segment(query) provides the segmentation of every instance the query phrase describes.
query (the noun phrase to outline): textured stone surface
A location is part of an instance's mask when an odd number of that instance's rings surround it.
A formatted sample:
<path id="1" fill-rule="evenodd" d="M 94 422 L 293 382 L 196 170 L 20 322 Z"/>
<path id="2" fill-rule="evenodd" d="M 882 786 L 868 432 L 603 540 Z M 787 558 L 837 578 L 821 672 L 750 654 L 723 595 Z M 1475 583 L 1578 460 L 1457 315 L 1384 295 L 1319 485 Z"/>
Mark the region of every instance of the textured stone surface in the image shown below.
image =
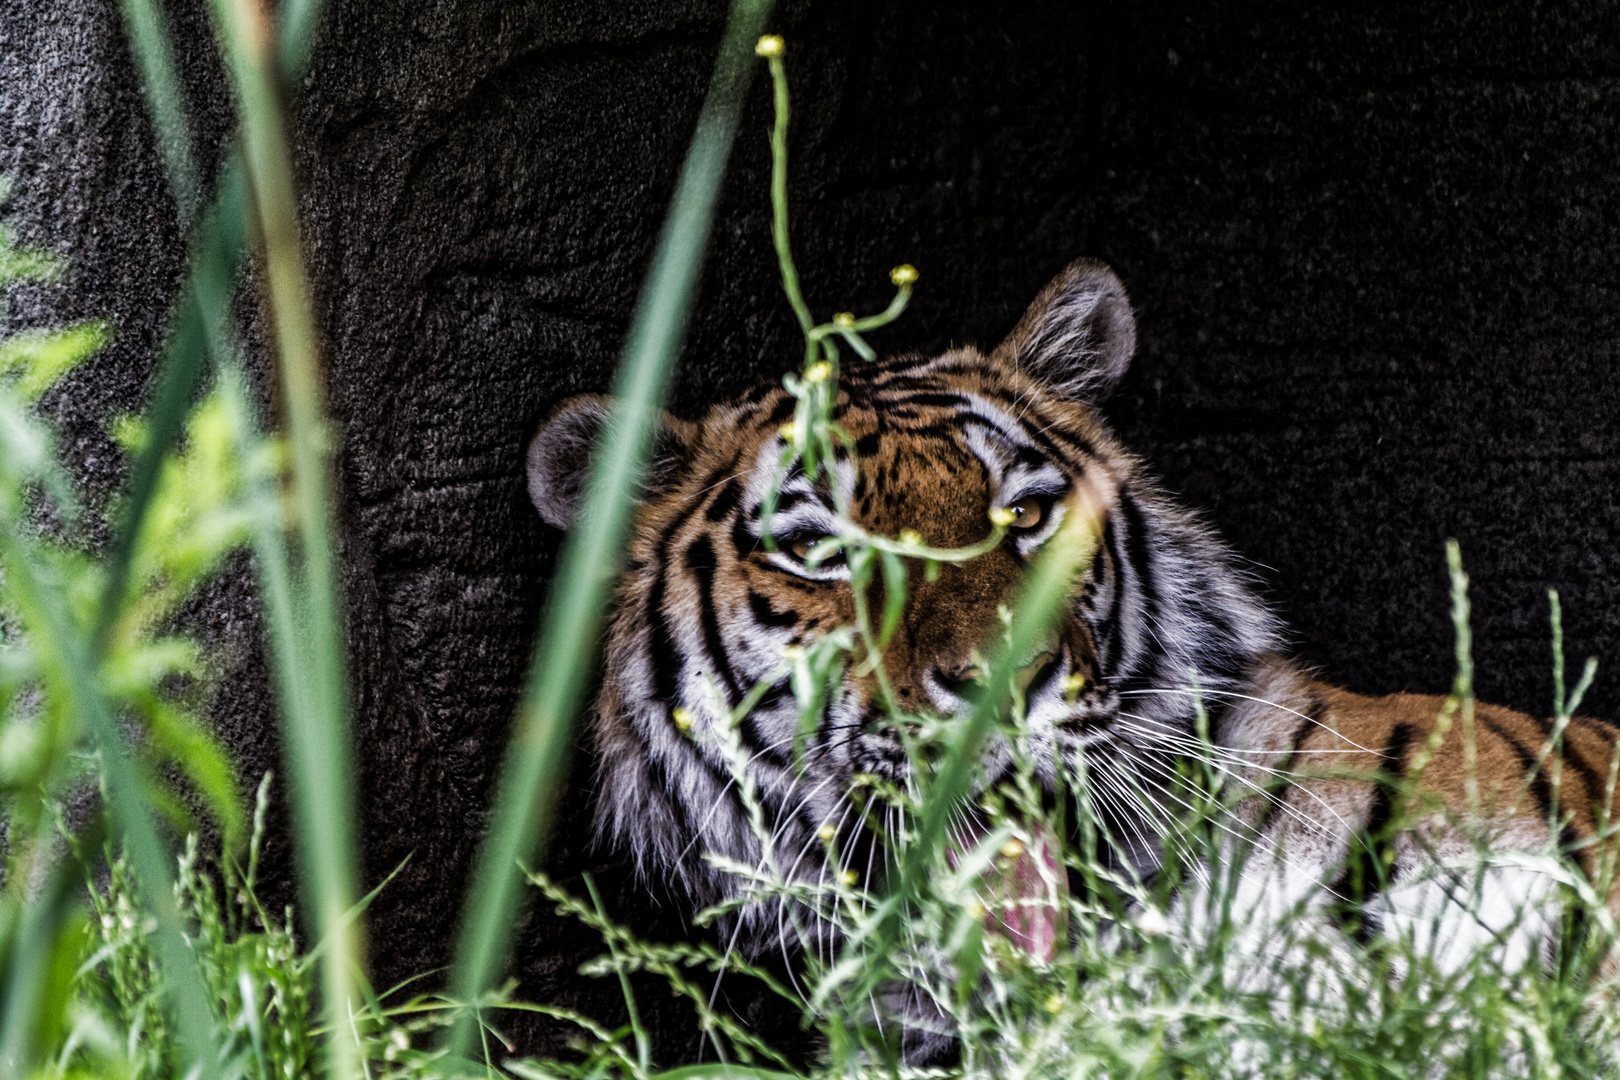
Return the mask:
<path id="1" fill-rule="evenodd" d="M 1226 1 L 1119 6 L 934 4 L 784 3 L 773 24 L 790 39 L 794 230 L 807 292 L 819 314 L 885 303 L 887 267 L 910 260 L 924 271 L 914 309 L 877 341 L 892 351 L 998 340 L 1042 283 L 1076 253 L 1109 259 L 1139 303 L 1140 360 L 1109 412 L 1134 444 L 1245 553 L 1294 627 L 1302 654 L 1357 690 L 1444 689 L 1451 669 L 1441 542 L 1458 536 L 1473 576 L 1481 693 L 1543 713 L 1550 696 L 1544 589 L 1564 592 L 1570 655 L 1620 658 L 1619 369 L 1615 352 L 1620 17 L 1578 4 L 1292 5 Z M 343 519 L 370 880 L 414 857 L 372 910 L 379 984 L 442 963 L 557 543 L 523 498 L 519 448 L 538 416 L 566 393 L 605 388 L 711 65 L 723 12 L 716 3 L 363 3 L 335 0 L 296 114 L 308 250 L 326 335 L 333 407 L 343 425 Z M 30 0 L 0 14 L 0 169 L 19 181 L 14 220 L 27 238 L 73 257 L 70 281 L 14 299 L 14 323 L 112 315 L 119 339 L 52 397 L 74 463 L 98 493 L 112 490 L 120 471 L 100 424 L 138 403 L 180 265 L 179 236 L 111 2 Z M 776 286 L 768 239 L 765 87 L 756 85 L 728 183 L 674 407 L 688 414 L 796 361 L 796 331 Z M 234 572 L 197 609 L 230 664 L 215 719 L 253 774 L 277 761 L 249 577 Z M 518 964 L 525 995 L 611 1010 L 614 991 L 571 974 L 593 943 L 539 911 Z M 563 874 L 594 867 L 617 904 L 657 932 L 679 932 L 678 912 L 650 908 L 609 858 L 585 851 L 583 781 L 570 792 L 556 863 Z M 196 4 L 178 9 L 182 63 L 205 146 L 216 151 L 230 120 Z M 656 1027 L 680 1041 L 686 1015 L 660 992 L 647 998 Z M 1600 678 L 1591 709 L 1616 717 L 1614 679 Z"/>

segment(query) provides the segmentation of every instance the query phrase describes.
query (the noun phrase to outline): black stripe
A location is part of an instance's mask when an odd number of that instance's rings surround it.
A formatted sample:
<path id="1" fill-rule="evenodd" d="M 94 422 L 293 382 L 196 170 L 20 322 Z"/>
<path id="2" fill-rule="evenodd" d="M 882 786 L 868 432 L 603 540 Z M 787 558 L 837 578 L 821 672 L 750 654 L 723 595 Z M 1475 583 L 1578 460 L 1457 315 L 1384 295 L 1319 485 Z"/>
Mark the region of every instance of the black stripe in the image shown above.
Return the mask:
<path id="1" fill-rule="evenodd" d="M 745 760 L 765 759 L 784 769 L 792 764 L 791 741 L 785 746 L 768 744 L 759 726 L 759 715 L 764 702 L 760 707 L 743 717 L 738 729 L 739 741 L 745 752 Z"/>
<path id="2" fill-rule="evenodd" d="M 746 559 L 756 551 L 761 549 L 761 542 L 750 529 L 744 517 L 739 516 L 732 525 L 732 540 L 738 562 Z"/>
<path id="3" fill-rule="evenodd" d="M 1594 806 L 1603 796 L 1607 789 L 1610 762 L 1604 762 L 1601 771 L 1587 759 L 1568 736 L 1568 728 L 1561 742 L 1566 752 L 1564 760 L 1572 764 L 1580 774 Z M 1578 722 L 1585 721 L 1599 725 L 1595 735 L 1611 745 L 1611 756 L 1613 752 L 1612 746 L 1615 741 L 1615 731 L 1605 723 L 1586 717 L 1571 717 L 1569 728 L 1575 727 Z"/>
<path id="4" fill-rule="evenodd" d="M 1142 599 L 1141 620 L 1149 631 L 1156 622 L 1161 599 L 1153 569 L 1153 555 L 1148 541 L 1145 515 L 1128 488 L 1122 487 L 1117 496 L 1124 526 L 1123 542 L 1125 561 L 1130 567 Z M 1143 654 L 1125 675 L 1125 687 L 1137 687 L 1160 681 L 1157 676 L 1164 656 L 1163 647 L 1156 633 L 1144 632 L 1141 636 Z"/>
<path id="5" fill-rule="evenodd" d="M 751 611 L 756 621 L 765 626 L 772 627 L 791 627 L 797 625 L 800 618 L 798 613 L 792 610 L 778 612 L 773 609 L 769 598 L 757 592 L 749 590 L 749 602 Z"/>
<path id="6" fill-rule="evenodd" d="M 926 392 L 914 392 L 896 398 L 895 401 L 921 407 L 934 407 L 950 409 L 962 408 L 967 405 L 967 400 L 964 396 L 954 393 Z"/>
<path id="7" fill-rule="evenodd" d="M 742 488 L 734 478 L 723 487 L 711 502 L 705 513 L 706 518 L 711 522 L 719 522 L 729 515 L 739 504 Z"/>
<path id="8" fill-rule="evenodd" d="M 645 609 L 649 633 L 649 659 L 652 666 L 654 695 L 660 701 L 670 705 L 677 699 L 679 674 L 685 660 L 676 644 L 663 609 L 667 590 L 667 579 L 670 550 L 677 534 L 695 510 L 696 498 L 689 498 L 672 514 L 671 523 L 658 537 L 654 545 L 656 570 L 648 595 Z M 719 479 L 711 475 L 710 485 Z"/>
<path id="9" fill-rule="evenodd" d="M 713 586 L 717 563 L 714 549 L 707 536 L 701 536 L 687 547 L 684 559 L 685 566 L 694 573 L 698 581 L 700 617 L 705 648 L 720 676 L 727 694 L 725 705 L 730 709 L 742 696 L 736 676 L 729 659 L 714 603 Z"/>
<path id="10" fill-rule="evenodd" d="M 1321 709 L 1321 702 L 1313 695 L 1304 710 L 1306 717 L 1299 722 L 1289 739 L 1287 755 L 1275 766 L 1277 775 L 1273 776 L 1271 782 L 1274 786 L 1269 789 L 1269 799 L 1261 819 L 1256 825 L 1256 839 L 1263 838 L 1271 827 L 1276 816 L 1290 795 L 1293 788 L 1292 767 L 1298 756 L 1301 743 Z"/>
<path id="11" fill-rule="evenodd" d="M 1521 772 L 1528 775 L 1534 767 L 1540 749 L 1526 746 L 1513 734 L 1486 716 L 1478 716 L 1479 723 L 1486 730 L 1500 738 L 1510 747 L 1519 763 Z M 1535 801 L 1540 819 L 1544 822 L 1552 820 L 1553 806 L 1551 783 L 1547 775 L 1552 762 L 1551 755 L 1531 777 L 1530 792 Z M 1560 826 L 1559 843 L 1566 850 L 1572 849 L 1579 840 L 1579 835 L 1568 821 Z M 1594 867 L 1590 863 L 1596 854 L 1590 847 L 1576 853 L 1577 863 L 1590 880 Z M 1577 771 L 1581 772 L 1581 766 L 1577 764 Z"/>
<path id="12" fill-rule="evenodd" d="M 1377 920 L 1365 910 L 1365 905 L 1388 885 L 1396 854 L 1392 826 L 1397 784 L 1404 776 L 1414 730 L 1410 724 L 1396 724 L 1392 730 L 1389 743 L 1380 755 L 1380 766 L 1367 819 L 1352 839 L 1344 870 L 1330 889 L 1344 901 L 1344 906 L 1336 913 L 1340 926 L 1362 943 L 1370 942 L 1381 929 Z"/>
<path id="13" fill-rule="evenodd" d="M 1123 602 L 1123 576 L 1120 571 L 1122 555 L 1115 519 L 1111 514 L 1105 521 L 1103 543 L 1099 551 L 1097 561 L 1102 562 L 1105 550 L 1112 581 L 1112 592 L 1109 609 L 1104 620 L 1105 635 L 1108 651 L 1108 661 L 1117 670 L 1099 673 L 1107 677 L 1116 676 L 1124 647 L 1121 615 Z"/>
<path id="14" fill-rule="evenodd" d="M 663 609 L 666 587 L 666 576 L 664 562 L 661 557 L 648 595 L 645 609 L 649 628 L 648 650 L 652 671 L 654 697 L 659 701 L 668 704 L 676 699 L 682 660 Z"/>
<path id="15" fill-rule="evenodd" d="M 799 503 L 811 496 L 801 491 L 784 491 L 779 494 L 774 514 L 781 515 L 786 513 Z"/>
<path id="16" fill-rule="evenodd" d="M 770 414 L 766 415 L 757 426 L 762 428 L 769 427 L 779 427 L 793 416 L 797 403 L 797 399 L 790 395 L 785 395 L 776 405 Z"/>

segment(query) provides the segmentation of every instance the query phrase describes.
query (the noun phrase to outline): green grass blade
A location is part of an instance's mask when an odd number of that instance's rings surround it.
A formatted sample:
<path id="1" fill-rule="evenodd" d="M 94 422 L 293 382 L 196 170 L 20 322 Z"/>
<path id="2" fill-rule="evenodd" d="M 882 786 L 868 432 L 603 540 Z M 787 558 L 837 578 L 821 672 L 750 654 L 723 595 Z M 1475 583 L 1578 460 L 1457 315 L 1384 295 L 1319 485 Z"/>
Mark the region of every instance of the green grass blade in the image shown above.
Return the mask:
<path id="1" fill-rule="evenodd" d="M 52 1020 L 59 1024 L 67 1006 L 58 991 L 66 988 L 52 987 L 51 970 L 63 943 L 63 932 L 84 903 L 83 879 L 76 859 L 59 857 L 20 916 L 12 955 L 0 971 L 9 970 L 0 1000 L 6 1005 L 0 1027 L 0 1075 L 23 1075 L 45 1047 L 37 1037 L 41 1027 L 49 1027 Z M 41 837 L 48 844 L 51 838 Z"/>
<path id="2" fill-rule="evenodd" d="M 695 291 L 716 200 L 752 69 L 751 52 L 770 7 L 770 0 L 734 0 L 716 68 L 627 341 L 616 382 L 614 410 L 596 450 L 583 511 L 562 552 L 502 776 L 493 821 L 482 846 L 457 945 L 451 992 L 462 1001 L 474 1001 L 500 975 L 519 904 L 519 860 L 537 860 L 547 836 L 556 786 L 566 767 L 576 717 L 594 659 L 597 636 L 624 541 L 636 488 L 657 424 Z M 464 1057 L 471 1045 L 475 1018 L 463 1012 L 447 1037 L 451 1054 Z"/>
<path id="3" fill-rule="evenodd" d="M 164 460 L 185 423 L 211 344 L 211 326 L 228 317 L 234 282 L 243 259 L 246 200 L 240 158 L 233 154 L 224 167 L 217 201 L 200 223 L 185 289 L 158 372 L 155 391 L 146 415 L 147 438 L 132 466 L 127 495 L 117 533 L 107 557 L 95 637 L 99 647 L 115 621 L 123 601 L 137 537 L 156 488 Z"/>
<path id="4" fill-rule="evenodd" d="M 141 78 L 149 112 L 156 132 L 158 146 L 168 174 L 172 193 L 179 209 L 182 229 L 189 230 L 198 209 L 199 185 L 186 110 L 175 66 L 173 49 L 162 11 L 154 0 L 121 0 L 121 8 L 127 33 Z"/>
<path id="5" fill-rule="evenodd" d="M 276 587 L 272 623 L 282 701 L 303 893 L 317 932 L 328 948 L 320 964 L 330 1076 L 349 1077 L 362 1073 L 356 1045 L 347 1035 L 349 1011 L 357 1000 L 362 951 L 359 920 L 352 915 L 358 882 L 343 610 L 338 583 L 330 456 L 333 438 L 325 417 L 321 364 L 308 282 L 304 274 L 294 181 L 280 100 L 281 54 L 267 33 L 267 11 L 257 0 L 220 0 L 214 5 L 241 120 L 244 155 L 265 252 L 265 274 L 291 452 L 290 492 L 298 525 L 301 575 Z M 300 35 L 313 25 L 313 8 L 303 5 L 299 25 Z"/>
<path id="6" fill-rule="evenodd" d="M 279 59 L 281 79 L 285 85 L 295 84 L 303 75 L 309 62 L 315 36 L 318 30 L 323 4 L 322 0 L 287 0 L 279 6 L 281 21 Z"/>

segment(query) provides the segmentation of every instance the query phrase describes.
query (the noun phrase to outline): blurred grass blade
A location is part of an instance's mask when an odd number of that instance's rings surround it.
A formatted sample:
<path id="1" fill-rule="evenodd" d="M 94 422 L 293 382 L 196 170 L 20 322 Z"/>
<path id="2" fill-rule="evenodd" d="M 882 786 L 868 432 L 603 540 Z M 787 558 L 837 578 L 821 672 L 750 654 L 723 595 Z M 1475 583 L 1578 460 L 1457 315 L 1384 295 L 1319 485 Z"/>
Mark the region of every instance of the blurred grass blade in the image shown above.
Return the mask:
<path id="1" fill-rule="evenodd" d="M 634 317 L 615 384 L 613 412 L 599 439 L 581 512 L 557 564 L 547 608 L 502 775 L 492 824 L 483 842 L 463 918 L 452 978 L 452 993 L 461 1001 L 474 1002 L 501 974 L 519 903 L 519 860 L 538 862 L 548 833 L 556 786 L 563 773 L 628 523 L 634 497 L 685 330 L 717 197 L 752 68 L 751 53 L 770 7 L 770 0 L 734 0 L 715 70 L 662 235 Z M 452 1028 L 447 1042 L 452 1055 L 466 1056 L 474 1033 L 475 1015 L 466 1009 Z"/>
<path id="2" fill-rule="evenodd" d="M 221 1074 L 209 1002 L 194 956 L 183 935 L 175 895 L 170 853 L 156 829 L 136 764 L 130 759 L 114 718 L 98 688 L 89 651 L 63 618 L 68 605 L 47 587 L 24 544 L 10 529 L 0 529 L 0 560 L 19 613 L 40 656 L 47 688 L 66 710 L 87 720 L 99 747 L 111 811 L 124 837 L 144 903 L 157 919 L 153 948 L 164 972 L 185 1062 L 204 1080 Z"/>
<path id="3" fill-rule="evenodd" d="M 281 23 L 279 53 L 280 75 L 286 85 L 294 85 L 305 75 L 323 7 L 322 0 L 285 0 L 279 6 Z"/>
<path id="4" fill-rule="evenodd" d="M 120 5 L 136 64 L 140 71 L 146 100 L 179 214 L 182 230 L 189 232 L 197 212 L 200 187 L 189 133 L 190 128 L 175 66 L 173 50 L 163 14 L 155 0 L 122 0 Z"/>
<path id="5" fill-rule="evenodd" d="M 210 348 L 212 324 L 228 320 L 236 275 L 242 262 L 246 200 L 240 157 L 234 154 L 226 162 L 220 182 L 219 197 L 200 225 L 184 292 L 159 369 L 146 420 L 147 437 L 132 466 L 127 495 L 113 544 L 109 551 L 95 634 L 98 652 L 122 608 L 135 544 L 161 474 L 163 461 L 185 423 Z"/>
<path id="6" fill-rule="evenodd" d="M 12 953 L 0 967 L 7 975 L 0 997 L 5 1006 L 0 1026 L 0 1076 L 21 1075 L 51 1047 L 50 1029 L 61 1025 L 67 1013 L 69 988 L 62 977 L 65 960 L 68 972 L 77 966 L 83 946 L 74 931 L 83 931 L 84 885 L 83 868 L 76 857 L 58 857 L 18 921 Z"/>
<path id="7" fill-rule="evenodd" d="M 236 279 L 244 257 L 247 203 L 240 150 L 232 149 L 222 167 L 213 204 L 199 219 L 197 210 L 199 184 L 169 38 L 159 9 L 149 0 L 124 0 L 123 9 L 129 36 L 183 228 L 192 236 L 190 265 L 157 374 L 146 421 L 147 436 L 132 468 L 128 491 L 107 560 L 89 661 L 97 658 L 122 605 L 137 537 L 157 486 L 164 459 L 184 425 L 208 352 L 221 353 L 220 342 L 231 322 Z M 218 1058 L 212 1043 L 212 1020 L 195 961 L 184 943 L 173 900 L 172 853 L 155 829 L 137 775 L 103 701 L 86 711 L 102 753 L 112 814 L 123 829 L 141 894 L 158 919 L 157 953 L 166 975 L 179 1038 L 191 1061 L 205 1066 L 204 1076 L 214 1076 Z"/>
<path id="8" fill-rule="evenodd" d="M 346 1034 L 362 958 L 359 922 L 350 915 L 357 895 L 356 843 L 343 610 L 338 586 L 330 456 L 333 439 L 325 419 L 322 374 L 311 300 L 303 266 L 294 181 L 279 91 L 281 64 L 267 9 L 259 0 L 217 0 L 214 5 L 241 120 L 244 155 L 263 244 L 269 308 L 288 430 L 291 500 L 297 521 L 301 562 L 298 579 L 279 583 L 272 621 L 285 726 L 283 744 L 289 760 L 304 898 L 313 915 L 316 936 L 328 944 L 320 966 L 330 1076 L 360 1076 L 359 1048 Z M 304 35 L 316 16 L 312 5 L 300 5 L 299 33 Z"/>

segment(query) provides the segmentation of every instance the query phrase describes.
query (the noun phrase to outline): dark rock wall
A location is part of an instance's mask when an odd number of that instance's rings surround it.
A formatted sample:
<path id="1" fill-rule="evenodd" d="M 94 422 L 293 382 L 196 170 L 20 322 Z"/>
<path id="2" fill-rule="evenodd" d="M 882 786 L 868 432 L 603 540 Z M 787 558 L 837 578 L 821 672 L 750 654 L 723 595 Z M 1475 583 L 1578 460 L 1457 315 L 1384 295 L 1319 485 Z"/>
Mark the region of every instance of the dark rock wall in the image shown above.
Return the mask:
<path id="1" fill-rule="evenodd" d="M 891 351 L 996 342 L 1051 273 L 1081 252 L 1112 261 L 1138 301 L 1142 348 L 1110 412 L 1128 439 L 1247 556 L 1294 627 L 1301 654 L 1359 690 L 1444 689 L 1451 671 L 1441 542 L 1459 537 L 1473 580 L 1482 695 L 1544 713 L 1550 696 L 1544 589 L 1563 590 L 1571 657 L 1620 658 L 1615 229 L 1618 17 L 1585 5 L 1290 5 L 1227 1 L 1150 5 L 782 4 L 774 21 L 791 50 L 794 234 L 807 293 L 819 314 L 886 303 L 888 267 L 909 260 L 924 272 L 913 310 L 876 340 Z M 343 515 L 369 879 L 414 856 L 372 910 L 378 984 L 442 963 L 558 541 L 527 507 L 520 475 L 522 442 L 547 406 L 573 391 L 605 389 L 699 103 L 724 15 L 718 4 L 335 3 L 296 112 L 310 267 L 322 308 L 334 410 L 343 426 Z M 179 236 L 110 0 L 40 1 L 0 12 L 0 169 L 19 181 L 13 218 L 26 237 L 74 258 L 70 281 L 16 298 L 14 324 L 111 314 L 120 338 L 53 396 L 73 459 L 98 492 L 112 490 L 119 468 L 99 425 L 138 403 L 180 266 Z M 744 121 L 673 406 L 687 414 L 797 362 L 797 332 L 779 292 L 768 237 L 767 99 L 762 79 Z M 252 774 L 277 763 L 248 576 L 239 567 L 198 608 L 229 664 L 216 719 Z M 522 994 L 610 1011 L 616 992 L 571 975 L 594 943 L 538 911 L 519 962 Z M 582 763 L 559 836 L 558 871 L 594 868 L 618 904 L 658 933 L 679 933 L 679 912 L 649 906 L 608 857 L 585 850 L 588 763 Z M 195 5 L 180 5 L 181 57 L 206 147 L 217 149 L 230 120 Z M 659 993 L 645 1007 L 671 1039 L 691 1026 Z M 1600 678 L 1591 711 L 1616 717 L 1615 680 Z"/>

